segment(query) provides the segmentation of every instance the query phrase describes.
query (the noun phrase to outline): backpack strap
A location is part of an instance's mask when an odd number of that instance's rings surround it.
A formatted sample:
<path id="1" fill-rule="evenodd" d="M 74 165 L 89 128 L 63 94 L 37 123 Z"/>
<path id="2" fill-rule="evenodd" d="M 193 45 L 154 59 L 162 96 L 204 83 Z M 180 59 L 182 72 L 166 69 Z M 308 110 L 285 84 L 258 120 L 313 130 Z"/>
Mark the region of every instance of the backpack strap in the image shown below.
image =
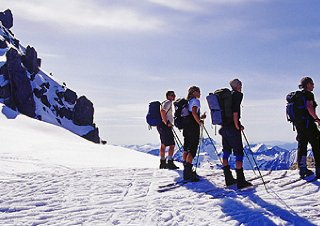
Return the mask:
<path id="1" fill-rule="evenodd" d="M 165 110 L 166 114 L 172 109 L 172 102 L 168 110 L 166 112 Z M 161 104 L 162 109 L 163 107 L 163 103 L 167 100 L 163 101 Z"/>
<path id="2" fill-rule="evenodd" d="M 168 110 L 164 112 L 166 112 L 166 116 L 167 114 L 172 108 L 172 102 Z M 163 108 L 162 104 L 163 106 L 163 103 L 167 100 L 163 101 L 161 104 L 162 109 Z M 169 120 L 168 119 L 168 121 L 169 121 Z M 167 122 L 166 121 L 166 123 L 167 123 Z"/>

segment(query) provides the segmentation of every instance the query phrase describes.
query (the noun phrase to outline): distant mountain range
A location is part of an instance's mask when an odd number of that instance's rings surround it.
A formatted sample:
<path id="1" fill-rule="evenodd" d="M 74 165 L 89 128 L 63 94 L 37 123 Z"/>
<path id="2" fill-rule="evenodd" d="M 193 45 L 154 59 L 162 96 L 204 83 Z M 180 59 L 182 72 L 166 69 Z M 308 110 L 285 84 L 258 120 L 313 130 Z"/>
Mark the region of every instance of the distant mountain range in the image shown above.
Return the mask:
<path id="1" fill-rule="evenodd" d="M 279 146 L 275 146 L 263 144 L 254 144 L 250 145 L 250 149 L 247 145 L 245 149 L 246 154 L 244 160 L 244 169 L 248 170 L 255 166 L 255 160 L 260 170 L 285 170 L 290 168 L 295 162 L 297 150 L 296 148 L 297 144 L 291 143 L 285 143 L 281 142 Z M 213 140 L 214 147 L 212 143 L 209 138 L 204 138 L 201 143 L 200 146 L 199 160 L 198 163 L 200 167 L 211 168 L 221 168 L 221 163 L 217 157 L 217 152 L 221 159 L 222 146 L 214 141 Z M 125 145 L 125 147 L 142 152 L 154 155 L 159 157 L 159 144 L 145 144 L 143 145 Z M 175 161 L 182 161 L 182 150 L 176 150 L 174 157 Z M 233 167 L 235 164 L 235 157 L 232 155 L 230 158 L 230 165 Z M 195 164 L 197 160 L 197 156 L 194 160 Z M 215 152 L 214 145 L 216 149 Z M 283 148 L 285 147 L 289 149 Z M 250 160 L 249 162 L 248 157 Z"/>

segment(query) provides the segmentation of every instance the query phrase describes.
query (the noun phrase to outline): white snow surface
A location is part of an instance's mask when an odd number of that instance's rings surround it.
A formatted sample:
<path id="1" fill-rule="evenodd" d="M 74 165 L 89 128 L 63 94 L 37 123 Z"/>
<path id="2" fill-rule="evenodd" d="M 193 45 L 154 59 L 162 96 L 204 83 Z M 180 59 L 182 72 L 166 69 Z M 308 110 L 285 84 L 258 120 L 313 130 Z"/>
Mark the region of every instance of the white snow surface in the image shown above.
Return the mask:
<path id="1" fill-rule="evenodd" d="M 0 225 L 152 225 L 202 225 L 320 225 L 320 197 L 319 188 L 320 182 L 316 181 L 309 183 L 304 180 L 299 180 L 297 171 L 282 170 L 274 171 L 262 171 L 268 189 L 268 193 L 259 179 L 251 181 L 258 186 L 241 192 L 233 188 L 225 188 L 223 174 L 220 169 L 213 169 L 201 168 L 196 171 L 202 176 L 201 182 L 184 184 L 173 186 L 164 186 L 182 179 L 182 166 L 178 163 L 181 169 L 175 171 L 158 169 L 159 163 L 158 157 L 129 149 L 115 146 L 94 144 L 83 139 L 62 128 L 23 116 L 16 113 L 1 104 L 2 113 L 0 117 L 1 124 L 0 129 L 1 140 L 0 157 Z M 245 174 L 248 180 L 257 176 L 251 171 L 246 170 Z"/>

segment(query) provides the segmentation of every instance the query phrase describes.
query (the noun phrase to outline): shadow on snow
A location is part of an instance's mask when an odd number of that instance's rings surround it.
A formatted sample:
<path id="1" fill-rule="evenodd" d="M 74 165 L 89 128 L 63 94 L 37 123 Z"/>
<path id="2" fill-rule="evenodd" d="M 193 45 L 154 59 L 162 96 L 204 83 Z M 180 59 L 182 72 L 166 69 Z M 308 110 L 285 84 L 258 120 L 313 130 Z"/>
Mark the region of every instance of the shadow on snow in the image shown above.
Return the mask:
<path id="1" fill-rule="evenodd" d="M 296 213 L 273 191 L 265 192 L 267 194 L 273 197 L 279 204 L 281 203 L 285 208 L 279 206 L 275 203 L 271 203 L 266 201 L 256 194 L 256 188 L 251 188 L 247 190 L 238 190 L 230 188 L 221 188 L 205 178 L 201 178 L 200 182 L 191 182 L 181 185 L 192 191 L 209 196 L 213 199 L 219 199 L 222 201 L 220 205 L 223 212 L 232 219 L 237 221 L 241 224 L 246 225 L 279 225 L 270 219 L 278 217 L 291 225 L 315 225 L 305 218 L 300 216 Z M 312 183 L 320 187 L 320 182 L 315 181 Z M 249 201 L 253 203 L 254 207 L 245 204 Z M 179 171 L 180 177 L 175 180 L 179 181 L 182 177 L 182 172 Z"/>

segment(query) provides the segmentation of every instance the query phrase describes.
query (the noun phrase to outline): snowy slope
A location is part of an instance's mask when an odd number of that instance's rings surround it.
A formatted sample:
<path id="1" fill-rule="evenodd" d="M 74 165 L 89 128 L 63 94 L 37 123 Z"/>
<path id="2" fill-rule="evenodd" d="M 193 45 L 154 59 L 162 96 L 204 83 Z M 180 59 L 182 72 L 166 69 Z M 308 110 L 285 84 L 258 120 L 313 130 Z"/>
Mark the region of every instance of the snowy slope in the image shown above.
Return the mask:
<path id="1" fill-rule="evenodd" d="M 1 106 L 0 119 L 1 123 L 0 132 L 1 137 L 0 160 L 0 225 L 148 225 L 292 225 L 320 225 L 319 207 L 320 203 L 319 182 L 308 183 L 303 180 L 297 180 L 297 172 L 281 170 L 272 172 L 262 171 L 270 193 L 266 192 L 259 179 L 251 181 L 258 187 L 245 191 L 224 188 L 222 170 L 198 169 L 198 173 L 204 177 L 200 182 L 183 184 L 179 186 L 164 186 L 176 181 L 181 181 L 182 170 L 173 171 L 157 169 L 159 162 L 158 157 L 120 147 L 93 144 L 59 127 L 43 123 L 15 113 L 6 107 Z M 252 171 L 245 171 L 247 178 L 255 177 Z"/>

